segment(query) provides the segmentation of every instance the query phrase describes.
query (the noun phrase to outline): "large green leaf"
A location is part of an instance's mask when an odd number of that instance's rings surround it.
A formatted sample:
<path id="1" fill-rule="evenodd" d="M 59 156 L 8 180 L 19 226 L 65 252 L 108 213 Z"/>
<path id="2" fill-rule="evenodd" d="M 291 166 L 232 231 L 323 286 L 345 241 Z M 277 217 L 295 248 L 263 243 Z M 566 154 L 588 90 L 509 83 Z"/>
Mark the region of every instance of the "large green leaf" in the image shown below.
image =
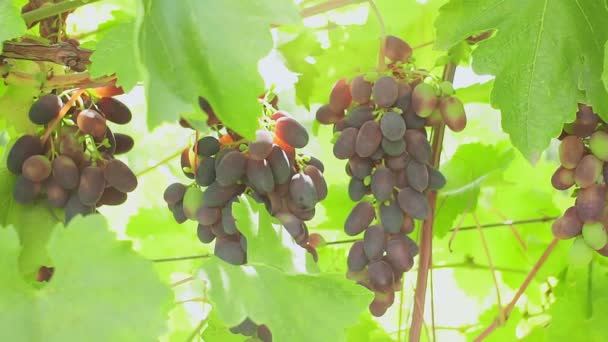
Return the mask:
<path id="1" fill-rule="evenodd" d="M 372 294 L 364 288 L 346 279 L 343 275 L 325 274 L 312 275 L 304 274 L 287 274 L 276 268 L 262 265 L 248 266 L 236 266 L 230 265 L 214 257 L 202 267 L 200 277 L 209 283 L 208 295 L 219 317 L 229 326 L 235 326 L 247 317 L 259 324 L 267 324 L 273 335 L 273 340 L 298 342 L 319 341 L 343 341 L 345 337 L 345 329 L 355 324 L 371 300 Z"/>
<path id="2" fill-rule="evenodd" d="M 604 52 L 604 70 L 602 74 L 602 79 L 604 83 L 606 89 L 608 90 L 608 40 L 605 45 Z"/>
<path id="3" fill-rule="evenodd" d="M 502 111 L 502 127 L 510 135 L 514 145 L 531 161 L 536 161 L 541 153 L 548 145 L 551 138 L 560 135 L 563 123 L 574 120 L 580 90 L 586 92 L 586 100 L 603 118 L 608 119 L 608 94 L 600 79 L 602 69 L 604 44 L 608 36 L 608 25 L 605 25 L 608 9 L 603 1 L 568 1 L 486 0 L 478 1 L 454 0 L 441 8 L 436 24 L 438 35 L 436 45 L 443 49 L 450 48 L 472 34 L 491 29 L 498 30 L 494 37 L 480 43 L 478 48 L 473 52 L 473 69 L 480 74 L 494 74 L 496 78 L 491 97 L 492 104 Z"/>
<path id="4" fill-rule="evenodd" d="M 3 41 L 18 37 L 22 35 L 26 32 L 26 25 L 21 17 L 21 13 L 20 9 L 16 7 L 15 1 L 7 0 L 0 0 L 0 23 L 2 23 L 0 26 L 0 54 L 2 51 L 3 47 L 1 43 Z"/>
<path id="5" fill-rule="evenodd" d="M 11 84 L 6 89 L 0 99 L 0 121 L 5 121 L 7 127 L 13 128 L 18 133 L 34 133 L 37 127 L 29 120 L 28 113 L 30 107 L 34 101 L 35 96 L 39 96 L 40 90 L 35 87 L 15 85 Z"/>
<path id="6" fill-rule="evenodd" d="M 89 68 L 92 77 L 100 77 L 106 75 L 116 74 L 117 78 L 117 85 L 122 87 L 125 92 L 130 91 L 141 78 L 139 73 L 140 67 L 137 52 L 137 36 L 135 19 L 131 18 L 130 20 L 125 20 L 110 28 L 96 46 L 95 51 L 91 56 L 91 64 Z"/>
<path id="7" fill-rule="evenodd" d="M 129 242 L 116 241 L 114 235 L 108 231 L 107 223 L 100 215 L 92 215 L 85 218 L 79 217 L 74 219 L 67 229 L 58 229 L 48 247 L 55 271 L 49 283 L 41 289 L 36 289 L 21 278 L 17 266 L 19 247 L 17 235 L 12 229 L 0 229 L 0 309 L 11 314 L 0 316 L 0 339 L 8 341 L 81 341 L 84 335 L 88 341 L 101 341 L 154 340 L 165 328 L 166 312 L 170 298 L 170 290 L 160 282 L 150 263 L 134 253 Z"/>
<path id="8" fill-rule="evenodd" d="M 145 0 L 145 12 L 140 35 L 140 52 L 148 72 L 150 84 L 164 83 L 167 91 L 182 102 L 194 106 L 199 95 L 207 99 L 220 119 L 228 126 L 243 136 L 253 139 L 258 124 L 257 120 L 262 111 L 256 97 L 264 92 L 264 84 L 257 70 L 257 62 L 272 49 L 272 38 L 268 28 L 272 24 L 287 24 L 297 22 L 298 16 L 295 6 L 289 0 L 221 1 L 191 1 L 169 2 Z M 172 109 L 172 114 L 163 113 L 158 107 L 165 97 L 153 95 L 148 97 L 149 116 L 178 118 L 176 109 Z M 157 123 L 158 119 L 150 119 L 150 123 Z"/>

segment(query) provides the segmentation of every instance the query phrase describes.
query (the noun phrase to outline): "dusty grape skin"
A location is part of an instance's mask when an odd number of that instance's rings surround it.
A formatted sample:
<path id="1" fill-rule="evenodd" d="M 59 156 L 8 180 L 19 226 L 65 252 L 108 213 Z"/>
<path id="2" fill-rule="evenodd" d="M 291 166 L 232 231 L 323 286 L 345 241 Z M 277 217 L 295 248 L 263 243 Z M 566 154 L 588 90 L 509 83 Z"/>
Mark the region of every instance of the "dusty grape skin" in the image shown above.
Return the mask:
<path id="1" fill-rule="evenodd" d="M 208 186 L 215 181 L 216 177 L 215 165 L 215 161 L 214 157 L 203 157 L 200 161 L 196 174 L 195 179 L 197 183 L 201 186 Z"/>
<path id="2" fill-rule="evenodd" d="M 39 125 L 45 125 L 52 121 L 53 119 L 57 117 L 60 111 L 63 106 L 61 99 L 55 94 L 48 94 L 43 96 L 42 96 L 31 105 L 29 112 L 29 118 L 32 123 Z"/>
<path id="3" fill-rule="evenodd" d="M 266 130 L 257 130 L 256 133 L 256 141 L 249 143 L 249 154 L 251 159 L 258 160 L 262 160 L 268 157 L 271 152 L 273 145 L 273 138 L 272 133 Z"/>
<path id="4" fill-rule="evenodd" d="M 173 183 L 167 187 L 164 192 L 163 197 L 163 198 L 168 205 L 173 205 L 179 201 L 182 200 L 187 189 L 185 185 L 180 183 Z"/>
<path id="5" fill-rule="evenodd" d="M 355 146 L 355 152 L 361 157 L 369 157 L 374 154 L 380 145 L 382 141 L 382 134 L 380 126 L 377 122 L 373 121 L 369 121 L 362 125 L 357 135 Z"/>
<path id="6" fill-rule="evenodd" d="M 104 177 L 104 172 L 100 167 L 88 166 L 82 172 L 78 188 L 78 195 L 81 202 L 87 206 L 94 206 L 101 197 L 105 188 L 106 184 Z"/>
<path id="7" fill-rule="evenodd" d="M 394 292 L 388 291 L 390 292 L 375 292 L 375 296 L 373 301 L 369 305 L 369 310 L 372 315 L 376 317 L 380 317 L 384 315 L 389 307 L 394 303 Z"/>
<path id="8" fill-rule="evenodd" d="M 10 150 L 7 159 L 7 166 L 8 170 L 14 174 L 21 174 L 23 164 L 25 160 L 32 156 L 37 155 L 43 154 L 44 150 L 40 141 L 36 136 L 30 135 L 24 135 L 17 140 L 13 145 Z"/>
<path id="9" fill-rule="evenodd" d="M 348 108 L 352 100 L 352 97 L 350 92 L 350 88 L 346 80 L 347 79 L 339 79 L 334 85 L 330 94 L 329 105 L 334 111 L 338 112 L 343 111 Z"/>
<path id="10" fill-rule="evenodd" d="M 361 75 L 356 77 L 352 80 L 350 85 L 351 91 L 352 101 L 360 104 L 364 104 L 369 102 L 371 97 L 372 91 L 372 87 L 373 85 L 369 82 L 365 81 L 364 77 L 365 76 Z"/>
<path id="11" fill-rule="evenodd" d="M 349 236 L 353 236 L 357 235 L 365 230 L 369 225 L 375 217 L 375 211 L 373 206 L 368 202 L 359 202 L 351 211 L 348 216 L 345 222 L 344 229 Z"/>
<path id="12" fill-rule="evenodd" d="M 246 263 L 246 254 L 238 241 L 235 241 L 229 238 L 217 237 L 214 252 L 215 255 L 226 262 L 235 265 L 241 265 Z"/>
<path id="13" fill-rule="evenodd" d="M 399 272 L 405 272 L 410 270 L 413 266 L 414 261 L 408 244 L 405 240 L 401 239 L 392 239 L 387 242 L 386 249 L 386 258 L 394 271 Z"/>
<path id="14" fill-rule="evenodd" d="M 296 173 L 291 179 L 289 186 L 289 190 L 290 198 L 299 209 L 308 210 L 313 209 L 315 205 L 318 201 L 317 192 L 313 181 L 311 177 L 305 174 L 301 173 Z"/>
<path id="15" fill-rule="evenodd" d="M 107 127 L 106 123 L 106 119 L 98 112 L 94 110 L 90 109 L 86 109 L 78 113 L 76 120 L 79 128 L 83 133 L 88 134 L 96 138 L 101 138 L 105 135 Z"/>
<path id="16" fill-rule="evenodd" d="M 198 140 L 197 145 L 197 154 L 202 157 L 210 157 L 218 153 L 220 149 L 220 144 L 218 139 L 212 136 L 206 136 Z"/>
<path id="17" fill-rule="evenodd" d="M 197 227 L 197 236 L 200 242 L 205 243 L 210 243 L 214 240 L 216 236 L 215 235 L 208 226 L 204 226 L 200 224 Z"/>
<path id="18" fill-rule="evenodd" d="M 325 104 L 318 108 L 315 115 L 316 120 L 325 125 L 334 124 L 344 118 L 344 111 L 337 111 L 333 110 L 329 104 Z"/>
<path id="19" fill-rule="evenodd" d="M 246 176 L 249 182 L 250 186 L 258 192 L 264 194 L 269 193 L 273 191 L 275 186 L 274 178 L 272 170 L 270 166 L 266 160 L 255 160 L 251 159 L 247 161 L 246 172 Z"/>
<path id="20" fill-rule="evenodd" d="M 413 51 L 409 44 L 399 38 L 394 36 L 389 35 L 385 37 L 384 46 L 385 56 L 394 62 L 400 61 L 407 62 Z"/>
<path id="21" fill-rule="evenodd" d="M 394 279 L 393 272 L 389 264 L 384 261 L 377 261 L 369 264 L 368 267 L 369 278 L 372 285 L 375 290 L 385 292 L 391 289 Z"/>
<path id="22" fill-rule="evenodd" d="M 411 160 L 406 168 L 406 172 L 409 186 L 419 192 L 423 192 L 428 186 L 429 182 L 429 176 L 427 166 L 421 163 L 416 160 Z"/>
<path id="23" fill-rule="evenodd" d="M 404 215 L 396 200 L 392 199 L 388 206 L 381 203 L 379 211 L 381 222 L 386 232 L 391 233 L 399 233 L 403 225 Z"/>
<path id="24" fill-rule="evenodd" d="M 438 99 L 432 86 L 426 83 L 420 83 L 413 89 L 412 96 L 412 107 L 418 116 L 425 118 L 431 115 L 432 112 L 434 111 L 438 104 Z"/>
<path id="25" fill-rule="evenodd" d="M 60 208 L 64 207 L 70 195 L 67 190 L 62 187 L 57 182 L 50 178 L 44 185 L 46 190 L 47 200 L 52 206 L 56 208 Z"/>
<path id="26" fill-rule="evenodd" d="M 284 211 L 276 214 L 275 216 L 281 223 L 287 231 L 292 237 L 296 238 L 300 236 L 304 233 L 304 225 L 303 221 L 291 213 Z"/>
<path id="27" fill-rule="evenodd" d="M 175 221 L 179 224 L 181 224 L 188 220 L 184 212 L 183 203 L 181 200 L 179 201 L 173 205 L 169 205 L 169 208 L 171 211 Z"/>
<path id="28" fill-rule="evenodd" d="M 402 170 L 393 171 L 394 175 L 395 175 L 396 187 L 400 189 L 401 189 L 408 186 L 408 182 L 407 175 L 405 169 L 400 169 Z"/>
<path id="29" fill-rule="evenodd" d="M 587 187 L 595 183 L 602 173 L 603 166 L 603 162 L 597 158 L 593 155 L 590 154 L 585 156 L 581 159 L 576 167 L 574 174 L 574 179 L 577 185 L 583 188 Z"/>
<path id="30" fill-rule="evenodd" d="M 375 103 L 379 106 L 385 108 L 389 108 L 393 106 L 397 100 L 399 91 L 397 81 L 396 83 L 395 79 L 389 76 L 383 76 L 377 80 L 374 84 L 372 88 L 372 95 Z"/>
<path id="31" fill-rule="evenodd" d="M 334 144 L 333 148 L 333 152 L 334 156 L 338 159 L 347 159 L 351 157 L 355 154 L 355 149 L 357 137 L 359 132 L 357 128 L 349 127 L 342 131 L 340 135 Z"/>
<path id="32" fill-rule="evenodd" d="M 361 105 L 355 107 L 348 111 L 346 116 L 344 119 L 344 124 L 348 127 L 353 127 L 358 129 L 365 123 L 374 119 L 373 107 L 366 105 Z"/>
<path id="33" fill-rule="evenodd" d="M 83 215 L 92 214 L 95 209 L 93 206 L 87 206 L 81 202 L 77 193 L 73 193 L 68 200 L 65 206 L 65 224 L 69 223 L 75 216 L 79 215 Z"/>
<path id="34" fill-rule="evenodd" d="M 127 193 L 131 192 L 135 190 L 138 184 L 137 178 L 128 166 L 121 161 L 117 159 L 112 159 L 106 163 L 103 171 L 104 177 L 108 184 L 112 186 L 118 190 L 122 192 Z"/>
<path id="35" fill-rule="evenodd" d="M 363 241 L 364 243 L 363 247 L 368 260 L 372 262 L 379 260 L 382 258 L 385 247 L 385 235 L 384 230 L 381 226 L 377 225 L 372 225 L 365 230 L 364 239 Z"/>
<path id="36" fill-rule="evenodd" d="M 408 129 L 405 134 L 406 148 L 409 155 L 413 158 L 424 164 L 429 163 L 431 156 L 431 147 L 427 140 L 425 135 L 421 132 L 417 130 Z"/>
<path id="37" fill-rule="evenodd" d="M 27 178 L 33 182 L 41 182 L 47 179 L 51 174 L 52 168 L 50 160 L 46 156 L 42 155 L 34 155 L 25 160 L 22 167 L 22 175 Z"/>
<path id="38" fill-rule="evenodd" d="M 407 153 L 403 153 L 397 156 L 392 156 L 388 158 L 387 157 L 386 163 L 387 167 L 393 170 L 398 170 L 405 169 L 410 159 L 408 154 Z"/>
<path id="39" fill-rule="evenodd" d="M 227 186 L 235 183 L 245 175 L 247 160 L 245 156 L 241 152 L 235 151 L 230 151 L 218 162 L 216 161 L 216 182 L 223 186 Z"/>
<path id="40" fill-rule="evenodd" d="M 311 178 L 315 187 L 318 201 L 322 201 L 327 197 L 328 193 L 328 187 L 326 182 L 321 171 L 314 166 L 308 165 L 304 168 L 303 172 Z"/>
<path id="41" fill-rule="evenodd" d="M 407 214 L 416 219 L 424 220 L 429 217 L 430 209 L 426 197 L 420 193 L 409 187 L 407 187 L 400 190 L 398 196 L 398 202 L 402 210 Z"/>
<path id="42" fill-rule="evenodd" d="M 356 202 L 360 200 L 367 194 L 369 190 L 367 186 L 366 187 L 362 180 L 355 178 L 350 178 L 348 189 L 349 197 L 352 201 Z"/>
<path id="43" fill-rule="evenodd" d="M 606 195 L 606 190 L 604 186 L 595 184 L 580 190 L 575 201 L 575 205 L 578 216 L 583 222 L 600 220 L 604 206 Z"/>
<path id="44" fill-rule="evenodd" d="M 385 138 L 383 138 L 381 142 L 381 148 L 386 155 L 391 156 L 398 156 L 402 154 L 406 151 L 406 144 L 404 140 L 402 139 L 395 141 L 391 141 Z"/>
<path id="45" fill-rule="evenodd" d="M 295 148 L 302 148 L 307 145 L 309 140 L 309 136 L 306 130 L 299 122 L 292 118 L 287 116 L 281 118 L 276 121 L 275 131 L 275 135 L 285 142 L 291 146 Z"/>
<path id="46" fill-rule="evenodd" d="M 387 168 L 383 167 L 379 167 L 372 176 L 371 185 L 371 190 L 373 194 L 377 201 L 383 202 L 389 199 L 392 193 L 393 189 L 396 185 L 396 181 L 393 173 Z"/>
<path id="47" fill-rule="evenodd" d="M 347 261 L 348 270 L 353 272 L 357 272 L 362 271 L 369 262 L 363 248 L 364 242 L 362 241 L 356 241 L 351 247 L 348 254 Z"/>
<path id="48" fill-rule="evenodd" d="M 276 184 L 285 184 L 290 180 L 291 176 L 291 169 L 289 159 L 287 155 L 278 145 L 274 145 L 269 156 L 268 161 L 272 170 L 274 178 Z"/>
<path id="49" fill-rule="evenodd" d="M 559 155 L 560 161 L 562 166 L 568 169 L 574 169 L 583 157 L 584 153 L 584 145 L 582 139 L 575 136 L 568 136 L 560 143 L 559 148 Z"/>
<path id="50" fill-rule="evenodd" d="M 348 166 L 350 170 L 352 177 L 362 180 L 367 176 L 371 175 L 373 166 L 372 162 L 366 158 L 361 158 L 357 156 L 354 156 L 349 159 Z"/>
<path id="51" fill-rule="evenodd" d="M 447 181 L 443 174 L 438 170 L 430 166 L 427 166 L 427 170 L 429 175 L 428 188 L 432 190 L 439 190 L 443 188 L 445 186 Z"/>
<path id="52" fill-rule="evenodd" d="M 17 178 L 13 188 L 13 197 L 15 201 L 21 204 L 27 204 L 32 202 L 37 198 L 41 191 L 41 184 L 33 182 L 21 175 L 20 174 Z"/>
<path id="53" fill-rule="evenodd" d="M 574 169 L 567 169 L 562 166 L 560 166 L 555 172 L 552 176 L 551 183 L 554 188 L 558 190 L 565 190 L 571 187 L 575 184 L 574 175 Z"/>
<path id="54" fill-rule="evenodd" d="M 222 186 L 216 181 L 207 187 L 203 193 L 203 205 L 211 207 L 222 207 L 226 205 L 233 197 L 237 196 L 243 192 L 246 186 L 240 185 L 235 184 L 227 186 Z"/>
<path id="55" fill-rule="evenodd" d="M 325 168 L 323 162 L 319 159 L 313 156 L 308 156 L 309 160 L 306 163 L 309 165 L 315 166 L 318 169 L 323 173 L 325 170 Z"/>
<path id="56" fill-rule="evenodd" d="M 391 141 L 396 141 L 402 139 L 404 135 L 406 130 L 406 126 L 402 116 L 394 112 L 386 112 L 382 117 L 380 121 L 380 125 L 383 136 L 387 139 Z"/>
<path id="57" fill-rule="evenodd" d="M 127 194 L 119 191 L 112 187 L 106 187 L 101 197 L 97 202 L 97 206 L 106 205 L 113 206 L 117 206 L 123 204 L 127 199 Z"/>
<path id="58" fill-rule="evenodd" d="M 217 223 L 221 217 L 221 209 L 217 208 L 213 208 L 207 207 L 203 205 L 198 208 L 195 213 L 195 217 L 199 224 L 207 226 Z"/>

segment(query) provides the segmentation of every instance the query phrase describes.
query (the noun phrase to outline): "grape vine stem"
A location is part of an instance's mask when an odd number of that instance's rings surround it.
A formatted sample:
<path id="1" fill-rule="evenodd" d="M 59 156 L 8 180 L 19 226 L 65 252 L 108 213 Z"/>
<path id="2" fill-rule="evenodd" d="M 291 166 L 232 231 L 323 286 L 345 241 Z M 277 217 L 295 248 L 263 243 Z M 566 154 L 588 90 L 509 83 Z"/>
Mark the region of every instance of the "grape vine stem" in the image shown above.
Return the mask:
<path id="1" fill-rule="evenodd" d="M 410 327 L 409 342 L 419 342 L 420 338 L 423 321 L 428 277 L 432 262 L 432 244 L 434 215 L 437 197 L 437 191 L 430 191 L 427 196 L 430 206 L 430 213 L 428 218 L 423 222 L 420 243 L 419 267 L 417 275 L 417 279 L 415 293 L 415 303 L 420 304 L 414 306 L 412 321 Z M 442 147 L 445 129 L 445 125 L 442 122 L 433 128 L 432 143 L 432 166 L 438 168 L 440 161 Z M 443 80 L 451 82 L 453 81 L 456 69 L 456 65 L 450 61 L 445 67 L 443 73 Z"/>
<path id="2" fill-rule="evenodd" d="M 522 284 L 516 293 L 513 298 L 509 303 L 503 310 L 502 315 L 506 320 L 514 308 L 516 304 L 540 269 L 557 245 L 559 241 L 557 238 L 553 238 L 553 239 L 527 276 Z M 500 326 L 500 319 L 496 318 L 474 341 L 479 342 L 487 337 L 495 330 Z"/>
<path id="3" fill-rule="evenodd" d="M 385 50 L 386 30 L 384 20 L 374 0 L 368 0 L 370 7 L 374 13 L 378 21 L 380 33 L 379 40 L 380 44 L 378 53 L 377 70 L 381 72 L 386 69 L 385 56 Z"/>
<path id="4" fill-rule="evenodd" d="M 78 8 L 82 6 L 96 2 L 101 0 L 67 0 L 62 2 L 45 4 L 45 6 L 42 6 L 36 9 L 22 14 L 22 17 L 28 27 L 34 23 L 40 20 L 62 14 L 62 13 L 69 12 Z"/>
<path id="5" fill-rule="evenodd" d="M 320 14 L 346 6 L 365 2 L 366 0 L 330 0 L 323 3 L 305 8 L 300 12 L 301 17 L 305 18 Z"/>

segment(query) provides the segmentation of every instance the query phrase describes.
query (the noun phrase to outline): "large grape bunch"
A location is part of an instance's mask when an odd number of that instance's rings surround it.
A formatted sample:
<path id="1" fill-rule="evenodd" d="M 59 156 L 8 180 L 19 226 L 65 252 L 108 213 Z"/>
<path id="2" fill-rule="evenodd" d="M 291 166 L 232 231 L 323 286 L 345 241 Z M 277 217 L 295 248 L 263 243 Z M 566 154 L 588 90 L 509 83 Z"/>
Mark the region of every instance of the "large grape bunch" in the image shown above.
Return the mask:
<path id="1" fill-rule="evenodd" d="M 239 231 L 232 213 L 232 205 L 243 193 L 264 205 L 270 214 L 277 218 L 297 243 L 317 258 L 316 251 L 308 242 L 309 233 L 305 223 L 314 217 L 316 204 L 327 196 L 327 186 L 323 176 L 324 166 L 318 159 L 296 152 L 308 144 L 309 136 L 305 128 L 289 114 L 275 109 L 276 101 L 265 102 L 263 128 L 257 130 L 255 141 L 249 141 L 222 125 L 207 102 L 201 98 L 200 102 L 201 108 L 208 113 L 208 123 L 217 134 L 202 137 L 194 145 L 183 150 L 181 164 L 185 175 L 195 181 L 191 184 L 173 183 L 165 191 L 164 198 L 176 221 L 180 223 L 190 220 L 197 222 L 197 234 L 201 242 L 210 243 L 215 240 L 214 254 L 230 264 L 241 265 L 247 262 L 246 239 Z M 183 127 L 188 125 L 182 120 Z"/>
<path id="2" fill-rule="evenodd" d="M 13 191 L 15 201 L 22 204 L 28 204 L 44 198 L 51 207 L 65 209 L 65 223 L 69 222 L 75 215 L 85 215 L 96 212 L 96 208 L 105 205 L 120 205 L 126 201 L 128 193 L 133 191 L 137 185 L 137 178 L 127 165 L 114 157 L 132 150 L 135 141 L 128 135 L 114 132 L 108 127 L 108 122 L 124 125 L 130 122 L 132 115 L 128 107 L 118 100 L 110 96 L 100 96 L 101 91 L 90 90 L 80 95 L 79 101 L 69 108 L 63 108 L 70 92 L 61 96 L 51 93 L 40 96 L 32 105 L 29 111 L 29 119 L 32 123 L 42 126 L 40 135 L 24 135 L 17 139 L 10 149 L 7 159 L 7 169 L 17 176 Z M 62 110 L 67 113 L 61 118 Z"/>
<path id="3" fill-rule="evenodd" d="M 565 125 L 560 139 L 559 154 L 560 165 L 553 175 L 551 181 L 554 188 L 558 190 L 567 190 L 574 187 L 575 204 L 566 210 L 563 215 L 552 224 L 552 231 L 554 236 L 560 239 L 573 239 L 568 258 L 573 265 L 587 265 L 592 259 L 595 251 L 603 256 L 608 256 L 608 235 L 606 231 L 608 224 L 608 209 L 606 185 L 608 181 L 608 127 L 589 106 L 579 104 L 579 109 L 574 122 Z"/>
<path id="4" fill-rule="evenodd" d="M 344 228 L 347 235 L 356 236 L 363 233 L 363 239 L 353 244 L 348 255 L 348 276 L 375 292 L 375 300 L 369 305 L 372 315 L 382 316 L 394 301 L 394 292 L 400 289 L 403 273 L 411 269 L 418 251 L 417 244 L 407 235 L 414 230 L 414 220 L 423 220 L 429 218 L 430 208 L 424 191 L 442 189 L 446 181 L 442 174 L 430 165 L 432 156 L 425 126 L 432 126 L 442 121 L 453 131 L 461 131 L 466 126 L 466 117 L 462 103 L 455 96 L 451 84 L 432 77 L 424 77 L 429 74 L 421 70 L 415 70 L 408 61 L 412 51 L 408 44 L 397 37 L 390 36 L 385 39 L 385 54 L 391 61 L 386 72 L 359 75 L 350 80 L 342 79 L 336 82 L 329 96 L 329 102 L 318 109 L 316 119 L 322 124 L 333 125 L 335 133 L 333 151 L 336 158 L 347 161 L 346 172 L 351 178 L 348 188 L 348 194 L 351 200 L 357 203 L 348 216 Z"/>

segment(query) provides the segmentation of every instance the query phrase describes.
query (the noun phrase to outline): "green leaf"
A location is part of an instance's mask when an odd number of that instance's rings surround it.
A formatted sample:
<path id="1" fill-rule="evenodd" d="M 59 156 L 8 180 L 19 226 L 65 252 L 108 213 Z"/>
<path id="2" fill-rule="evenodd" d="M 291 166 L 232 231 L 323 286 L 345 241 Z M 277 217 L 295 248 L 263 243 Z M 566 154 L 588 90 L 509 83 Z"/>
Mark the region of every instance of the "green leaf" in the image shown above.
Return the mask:
<path id="1" fill-rule="evenodd" d="M 85 218 L 76 217 L 66 229 L 56 229 L 55 234 L 48 247 L 55 271 L 49 283 L 38 290 L 21 278 L 17 266 L 19 243 L 15 231 L 11 229 L 0 229 L 0 308 L 12 314 L 0 316 L 0 339 L 10 341 L 74 341 L 86 336 L 88 341 L 152 340 L 159 336 L 165 328 L 166 313 L 171 296 L 168 288 L 160 282 L 150 263 L 133 252 L 129 242 L 115 240 L 114 235 L 109 232 L 106 221 L 100 215 L 92 215 Z"/>
<path id="2" fill-rule="evenodd" d="M 378 323 L 378 322 L 371 318 L 369 314 L 367 313 L 361 316 L 361 318 L 358 324 L 348 329 L 347 334 L 347 342 L 390 342 L 395 341 Z"/>
<path id="3" fill-rule="evenodd" d="M 369 291 L 353 282 L 345 279 L 343 275 L 327 274 L 312 275 L 302 274 L 286 274 L 276 268 L 262 265 L 248 266 L 236 266 L 230 265 L 214 257 L 203 266 L 199 276 L 209 283 L 208 295 L 219 317 L 229 326 L 235 326 L 248 317 L 257 324 L 267 324 L 273 335 L 273 340 L 298 342 L 319 341 L 343 341 L 345 337 L 345 329 L 355 324 L 372 299 L 372 295 Z"/>
<path id="4" fill-rule="evenodd" d="M 121 22 L 109 29 L 97 44 L 94 53 L 90 56 L 91 63 L 89 70 L 92 77 L 99 77 L 107 75 L 116 74 L 117 78 L 117 85 L 122 87 L 125 92 L 129 92 L 137 83 L 141 79 L 139 71 L 140 66 L 137 57 L 137 39 L 135 19 L 132 18 L 129 20 Z"/>
<path id="5" fill-rule="evenodd" d="M 441 8 L 439 17 L 436 22 L 437 34 L 436 46 L 443 49 L 450 48 L 472 34 L 491 29 L 498 30 L 493 38 L 480 42 L 473 54 L 473 68 L 476 73 L 497 75 L 491 97 L 492 104 L 502 110 L 502 127 L 509 134 L 514 145 L 531 161 L 536 161 L 541 153 L 548 145 L 551 138 L 559 135 L 563 124 L 575 119 L 579 89 L 586 92 L 586 101 L 604 119 L 608 119 L 608 94 L 600 80 L 604 42 L 608 37 L 608 25 L 604 25 L 608 13 L 608 9 L 603 1 L 569 1 L 485 0 L 473 2 L 462 0 L 453 0 Z"/>
<path id="6" fill-rule="evenodd" d="M 25 24 L 21 16 L 21 12 L 19 8 L 17 8 L 13 1 L 9 0 L 0 0 L 0 23 L 2 23 L 0 26 L 0 42 L 12 39 L 20 36 L 24 34 L 27 29 Z M 0 44 L 0 54 L 3 48 L 2 44 Z"/>
<path id="7" fill-rule="evenodd" d="M 604 65 L 603 70 L 604 70 L 602 74 L 602 79 L 604 83 L 605 88 L 608 90 L 608 41 L 607 41 L 604 48 Z"/>
<path id="8" fill-rule="evenodd" d="M 494 84 L 493 80 L 482 83 L 476 83 L 466 87 L 457 89 L 456 92 L 457 97 L 464 103 L 490 103 L 490 94 Z"/>
<path id="9" fill-rule="evenodd" d="M 489 177 L 506 168 L 514 158 L 514 151 L 510 148 L 502 148 L 495 146 L 478 143 L 473 143 L 460 146 L 450 160 L 440 168 L 447 180 L 446 186 L 440 190 L 437 200 L 434 230 L 436 236 L 441 237 L 445 235 L 453 225 L 455 218 L 466 211 L 471 212 L 475 210 L 481 186 Z"/>
<path id="10" fill-rule="evenodd" d="M 0 98 L 0 121 L 5 121 L 8 127 L 12 128 L 18 133 L 35 133 L 36 127 L 29 119 L 28 113 L 30 108 L 34 101 L 34 98 L 40 94 L 40 90 L 34 87 L 28 86 L 9 85 L 4 93 Z"/>
<path id="11" fill-rule="evenodd" d="M 259 0 L 245 2 L 233 0 L 221 1 L 159 2 L 148 0 L 144 2 L 145 12 L 140 35 L 140 52 L 150 77 L 148 81 L 150 86 L 162 82 L 171 96 L 185 104 L 196 105 L 198 96 L 205 97 L 223 123 L 245 137 L 254 139 L 259 117 L 262 112 L 256 97 L 264 92 L 264 84 L 257 70 L 258 61 L 272 49 L 272 38 L 268 28 L 272 24 L 286 24 L 298 22 L 297 10 L 291 1 Z M 160 102 L 155 92 L 148 104 L 150 115 L 159 117 L 148 121 L 152 125 L 166 119 L 166 114 L 154 106 Z M 174 107 L 171 112 L 177 113 Z"/>
<path id="12" fill-rule="evenodd" d="M 242 342 L 248 338 L 239 334 L 234 334 L 230 332 L 228 327 L 221 321 L 214 310 L 212 310 L 207 318 L 208 321 L 207 326 L 202 333 L 202 337 L 204 341 L 208 341 L 235 342 Z"/>
<path id="13" fill-rule="evenodd" d="M 311 255 L 303 248 L 297 245 L 291 236 L 276 219 L 272 218 L 263 204 L 258 203 L 245 196 L 240 196 L 239 201 L 233 204 L 232 212 L 237 224 L 238 229 L 247 238 L 247 256 L 248 264 L 260 264 L 276 267 L 286 272 L 293 273 L 305 273 L 309 272 L 314 273 L 318 272 L 318 267 L 314 262 Z"/>

